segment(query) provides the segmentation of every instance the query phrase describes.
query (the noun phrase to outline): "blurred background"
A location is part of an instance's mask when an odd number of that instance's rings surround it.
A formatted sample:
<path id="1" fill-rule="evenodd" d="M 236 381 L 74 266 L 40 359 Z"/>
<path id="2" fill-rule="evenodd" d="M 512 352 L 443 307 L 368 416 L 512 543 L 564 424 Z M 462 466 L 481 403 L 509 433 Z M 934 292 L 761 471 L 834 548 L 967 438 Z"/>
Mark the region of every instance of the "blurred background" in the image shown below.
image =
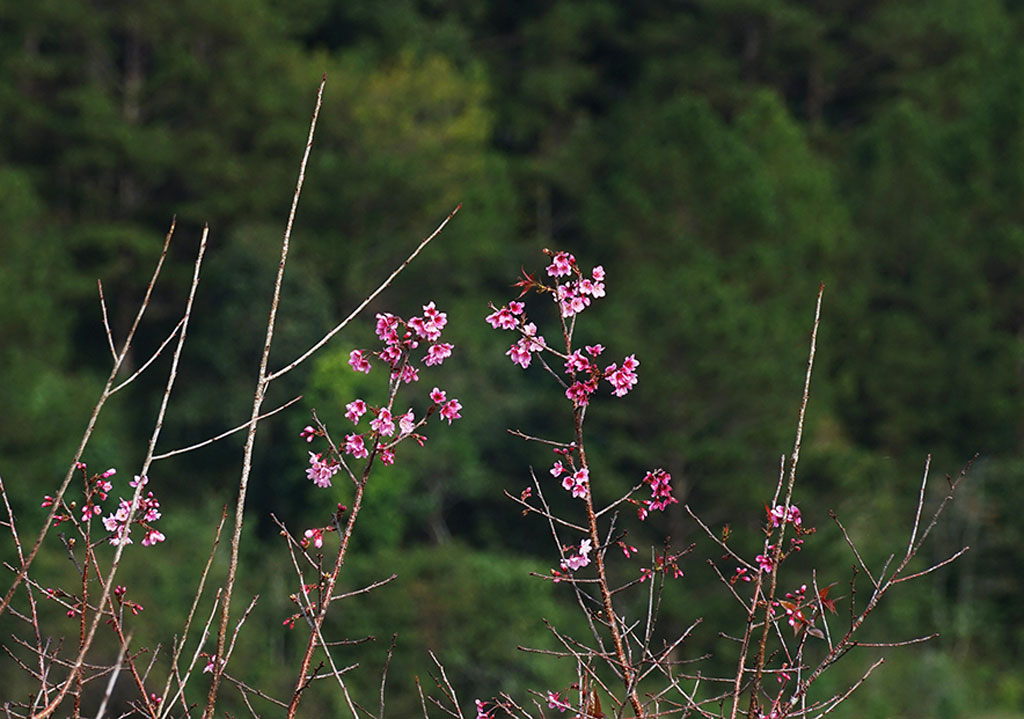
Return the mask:
<path id="1" fill-rule="evenodd" d="M 271 511 L 296 531 L 324 524 L 348 489 L 318 490 L 304 477 L 308 446 L 297 436 L 312 410 L 341 432 L 345 402 L 383 397 L 382 374 L 356 375 L 345 364 L 350 349 L 373 347 L 372 312 L 414 315 L 430 300 L 447 312 L 455 356 L 423 378 L 462 400 L 464 420 L 431 430 L 426 448 L 408 447 L 373 477 L 346 584 L 351 589 L 397 571 L 397 582 L 337 607 L 330 634 L 378 639 L 342 652 L 356 696 L 372 706 L 390 634 L 399 633 L 388 694 L 393 716 L 419 713 L 413 674 L 429 688 L 427 648 L 439 653 L 463 699 L 566 687 L 575 678 L 572 665 L 516 651 L 516 645 L 553 646 L 541 616 L 570 632 L 580 628 L 566 589 L 529 576 L 558 564 L 546 527 L 501 496 L 528 486 L 530 466 L 546 471 L 551 452 L 508 436 L 506 427 L 568 441 L 571 412 L 560 390 L 536 367 L 524 373 L 504 356 L 510 338 L 486 326 L 487 303 L 511 300 L 520 266 L 539 271 L 545 247 L 573 251 L 585 269 L 604 264 L 609 295 L 582 317 L 578 337 L 641 359 L 640 384 L 625 399 L 601 398 L 587 415 L 596 493 L 610 499 L 659 465 L 672 473 L 677 492 L 717 532 L 729 523 L 736 550 L 754 556 L 781 455 L 791 450 L 818 284 L 827 285 L 796 503 L 818 531 L 785 569 L 784 584 L 841 582 L 840 616 L 848 612 L 851 558 L 827 513 L 837 511 L 874 568 L 905 545 L 925 457 L 931 453 L 935 501 L 971 456 L 981 455 L 923 559 L 937 561 L 970 544 L 966 557 L 921 583 L 901 586 L 872 618 L 867 637 L 892 641 L 940 631 L 932 643 L 886 653 L 887 662 L 835 717 L 1016 717 L 1024 713 L 1024 640 L 1021 412 L 1024 364 L 1024 8 L 1011 1 L 692 0 L 688 2 L 357 0 L 183 0 L 165 3 L 0 0 L 0 469 L 25 535 L 39 528 L 41 497 L 59 484 L 110 367 L 95 287 L 102 278 L 116 338 L 127 331 L 173 214 L 178 222 L 172 254 L 130 363 L 142 362 L 180 317 L 202 224 L 210 223 L 210 243 L 189 339 L 160 445 L 166 450 L 198 441 L 247 420 L 281 236 L 320 76 L 329 76 L 293 240 L 272 366 L 285 364 L 346 314 L 460 201 L 464 207 L 440 238 L 371 308 L 312 362 L 273 386 L 267 407 L 302 393 L 303 403 L 261 424 L 237 604 L 261 594 L 232 663 L 234 675 L 284 696 L 305 634 L 282 627 L 295 581 Z M 128 552 L 122 576 L 145 611 L 135 620 L 137 644 L 164 651 L 183 622 L 222 507 L 235 501 L 241 435 L 154 466 L 151 485 L 163 500 L 165 544 Z M 699 544 L 665 594 L 661 631 L 668 637 L 705 617 L 679 658 L 712 654 L 703 671 L 713 675 L 731 666 L 739 615 L 703 558 L 719 556 L 678 505 L 629 531 L 632 544 Z M 93 471 L 117 466 L 120 492 L 141 461 L 168 365 L 166 358 L 107 407 L 85 458 Z M 40 583 L 68 584 L 74 572 L 55 536 L 36 565 Z M 883 650 L 855 651 L 821 682 L 821 696 L 855 679 Z M 7 656 L 0 657 L 0 699 L 23 697 L 30 687 Z M 342 699 L 328 687 L 309 694 L 302 707 L 310 716 L 340 713 Z M 75 637 L 78 623 L 54 607 L 51 626 Z M 225 690 L 224 710 L 245 711 Z M 223 578 L 226 546 L 213 568 Z"/>

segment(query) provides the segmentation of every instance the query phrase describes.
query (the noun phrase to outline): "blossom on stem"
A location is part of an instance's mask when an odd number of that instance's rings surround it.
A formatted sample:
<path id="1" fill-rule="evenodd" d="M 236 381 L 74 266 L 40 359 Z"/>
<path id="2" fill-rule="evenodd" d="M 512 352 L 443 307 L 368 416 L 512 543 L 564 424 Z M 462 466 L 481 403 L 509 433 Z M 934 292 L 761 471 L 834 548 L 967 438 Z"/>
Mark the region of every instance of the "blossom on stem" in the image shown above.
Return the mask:
<path id="1" fill-rule="evenodd" d="M 488 323 L 495 329 L 511 330 L 516 328 L 519 322 L 512 311 L 507 306 L 496 310 L 485 318 Z"/>
<path id="2" fill-rule="evenodd" d="M 453 345 L 449 343 L 439 343 L 430 345 L 427 354 L 424 358 L 424 364 L 431 366 L 439 365 L 447 358 L 451 356 L 453 349 Z"/>
<path id="3" fill-rule="evenodd" d="M 548 691 L 547 693 L 548 707 L 552 709 L 557 709 L 562 713 L 571 707 L 568 701 L 561 698 L 559 692 Z"/>
<path id="4" fill-rule="evenodd" d="M 371 366 L 363 351 L 359 350 L 353 350 L 350 352 L 349 363 L 353 369 L 358 372 L 369 373 L 371 369 Z"/>
<path id="5" fill-rule="evenodd" d="M 366 413 L 368 408 L 364 400 L 360 399 L 356 399 L 346 405 L 346 412 L 344 416 L 355 424 L 357 424 L 362 415 Z"/>
<path id="6" fill-rule="evenodd" d="M 462 407 L 458 399 L 451 399 L 440 409 L 440 416 L 448 421 L 449 425 L 454 421 L 452 420 L 461 418 L 460 411 Z"/>
<path id="7" fill-rule="evenodd" d="M 346 444 L 344 450 L 346 454 L 349 454 L 358 459 L 366 458 L 369 454 L 369 450 L 365 446 L 363 435 L 359 434 L 346 435 Z"/>
<path id="8" fill-rule="evenodd" d="M 332 485 L 331 478 L 339 471 L 339 466 L 331 463 L 322 459 L 322 455 L 308 451 L 310 467 L 306 470 L 307 478 L 314 482 L 318 486 L 322 488 L 328 488 Z"/>
<path id="9" fill-rule="evenodd" d="M 563 479 L 562 484 L 563 488 L 570 492 L 574 498 L 586 498 L 589 493 L 589 470 L 586 468 L 582 468 L 571 474 L 567 474 Z"/>
<path id="10" fill-rule="evenodd" d="M 592 550 L 592 545 L 591 540 L 584 538 L 580 543 L 577 553 L 568 556 L 559 563 L 563 571 L 575 571 L 581 568 L 589 565 L 590 561 L 589 555 Z"/>
<path id="11" fill-rule="evenodd" d="M 392 418 L 390 410 L 386 408 L 381 408 L 376 417 L 370 423 L 371 428 L 382 436 L 393 436 L 395 432 L 395 424 Z"/>
<path id="12" fill-rule="evenodd" d="M 554 254 L 551 264 L 546 268 L 547 274 L 552 277 L 561 277 L 571 274 L 576 261 L 573 255 L 567 252 L 562 251 Z"/>
<path id="13" fill-rule="evenodd" d="M 635 371 L 640 363 L 636 360 L 635 355 L 630 355 L 623 360 L 621 368 L 614 363 L 605 368 L 604 374 L 607 381 L 613 385 L 613 394 L 619 397 L 623 396 L 631 390 L 637 383 L 638 379 Z"/>
<path id="14" fill-rule="evenodd" d="M 413 411 L 411 409 L 399 416 L 399 429 L 402 435 L 411 433 L 415 428 L 415 420 Z"/>
<path id="15" fill-rule="evenodd" d="M 641 520 L 645 520 L 650 511 L 664 511 L 668 505 L 679 502 L 672 496 L 671 475 L 664 470 L 659 468 L 646 474 L 642 482 L 650 487 L 651 499 L 642 501 L 642 505 L 638 509 L 638 515 Z"/>
<path id="16" fill-rule="evenodd" d="M 303 546 L 307 546 L 311 542 L 317 549 L 322 548 L 323 544 L 323 528 L 312 528 L 305 530 L 304 535 Z"/>

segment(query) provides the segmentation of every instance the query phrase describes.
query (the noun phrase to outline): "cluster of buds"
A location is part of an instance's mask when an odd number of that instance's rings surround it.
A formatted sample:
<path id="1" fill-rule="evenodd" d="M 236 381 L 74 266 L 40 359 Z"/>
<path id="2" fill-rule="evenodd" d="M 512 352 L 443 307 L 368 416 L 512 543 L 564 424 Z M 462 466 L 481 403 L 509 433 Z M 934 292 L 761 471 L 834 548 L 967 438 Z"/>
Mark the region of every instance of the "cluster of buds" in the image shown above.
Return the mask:
<path id="1" fill-rule="evenodd" d="M 685 575 L 678 565 L 679 558 L 685 554 L 687 550 L 673 554 L 663 553 L 655 555 L 653 567 L 640 569 L 640 581 L 643 582 L 649 579 L 653 579 L 654 575 L 658 573 L 671 574 L 673 579 L 679 579 Z"/>

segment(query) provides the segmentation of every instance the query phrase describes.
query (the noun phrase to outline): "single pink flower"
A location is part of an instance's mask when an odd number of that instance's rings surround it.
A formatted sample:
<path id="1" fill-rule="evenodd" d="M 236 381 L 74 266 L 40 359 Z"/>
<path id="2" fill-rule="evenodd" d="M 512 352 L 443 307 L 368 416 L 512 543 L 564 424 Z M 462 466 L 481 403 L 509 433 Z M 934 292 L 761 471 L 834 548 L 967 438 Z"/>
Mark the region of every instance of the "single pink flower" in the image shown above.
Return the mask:
<path id="1" fill-rule="evenodd" d="M 350 352 L 349 363 L 353 369 L 358 372 L 369 373 L 371 368 L 369 361 L 361 350 L 353 350 Z"/>
<path id="2" fill-rule="evenodd" d="M 361 399 L 356 399 L 346 405 L 346 410 L 345 417 L 350 420 L 357 425 L 359 420 L 368 410 L 366 403 Z"/>
<path id="3" fill-rule="evenodd" d="M 460 411 L 462 407 L 458 399 L 451 399 L 444 405 L 440 411 L 441 418 L 447 419 L 449 424 L 455 419 L 461 418 Z"/>

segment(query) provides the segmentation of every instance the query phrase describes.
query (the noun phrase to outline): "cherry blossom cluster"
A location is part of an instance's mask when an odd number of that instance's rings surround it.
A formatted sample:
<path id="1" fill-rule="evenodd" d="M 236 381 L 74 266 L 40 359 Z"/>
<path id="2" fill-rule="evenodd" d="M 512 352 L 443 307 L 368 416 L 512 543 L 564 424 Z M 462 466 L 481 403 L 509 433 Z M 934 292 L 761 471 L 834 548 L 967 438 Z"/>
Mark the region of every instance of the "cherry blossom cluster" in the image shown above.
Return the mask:
<path id="1" fill-rule="evenodd" d="M 796 527 L 802 526 L 802 519 L 800 511 L 798 507 L 794 505 L 787 507 L 780 505 L 770 508 L 766 505 L 766 511 L 771 528 L 776 528 L 786 523 L 792 524 Z"/>
<path id="2" fill-rule="evenodd" d="M 131 544 L 131 524 L 137 524 L 143 528 L 145 535 L 141 542 L 142 546 L 151 546 L 167 539 L 164 534 L 150 525 L 161 517 L 160 502 L 149 490 L 145 495 L 141 495 L 133 514 L 130 501 L 119 497 L 118 509 L 102 519 L 103 525 L 112 535 L 109 541 L 113 545 Z M 114 467 L 90 477 L 86 473 L 86 463 L 79 462 L 76 466 L 85 479 L 84 502 L 77 509 L 79 522 L 86 524 L 103 513 L 102 502 L 106 501 L 114 483 L 110 479 L 118 472 Z M 73 519 L 73 512 L 77 506 L 73 501 L 70 506 L 62 502 L 61 509 L 54 517 L 54 527 Z M 134 488 L 147 485 L 149 478 L 136 476 L 128 485 Z M 45 495 L 41 504 L 41 508 L 48 508 L 56 502 L 54 497 Z"/>
<path id="3" fill-rule="evenodd" d="M 660 468 L 646 474 L 642 482 L 650 488 L 651 494 L 651 499 L 644 499 L 638 509 L 638 515 L 641 520 L 645 520 L 651 511 L 663 511 L 671 504 L 679 503 L 672 493 L 671 474 Z"/>
<path id="4" fill-rule="evenodd" d="M 580 541 L 577 551 L 570 553 L 573 548 L 569 547 L 565 548 L 566 556 L 560 563 L 561 571 L 552 569 L 551 572 L 555 582 L 559 582 L 571 572 L 575 571 L 590 564 L 590 554 L 593 549 L 591 540 L 586 538 Z"/>
<path id="5" fill-rule="evenodd" d="M 565 393 L 577 408 L 586 406 L 602 379 L 612 385 L 612 394 L 621 398 L 636 385 L 638 380 L 636 371 L 640 363 L 633 354 L 628 356 L 620 363 L 610 363 L 602 369 L 596 360 L 605 350 L 601 344 L 587 345 L 583 350 L 567 347 L 565 355 L 551 347 L 532 322 L 528 321 L 525 302 L 514 300 L 499 308 L 492 305 L 486 320 L 494 329 L 516 331 L 521 336 L 505 353 L 512 361 L 524 369 L 529 368 L 535 354 L 547 351 L 563 359 L 566 374 L 570 376 Z M 522 288 L 521 297 L 532 290 L 540 294 L 550 294 L 559 307 L 562 320 L 573 318 L 589 306 L 594 300 L 605 296 L 605 272 L 602 266 L 594 267 L 589 278 L 580 271 L 573 255 L 565 252 L 544 251 L 553 258 L 545 272 L 554 280 L 554 285 L 549 285 L 524 272 L 524 278 L 514 285 Z M 568 344 L 570 334 L 566 329 L 564 333 Z"/>
<path id="6" fill-rule="evenodd" d="M 123 545 L 132 543 L 130 536 L 132 524 L 137 524 L 143 528 L 145 535 L 141 541 L 142 546 L 151 546 L 164 541 L 166 535 L 149 525 L 161 517 L 160 504 L 152 491 L 148 491 L 140 497 L 133 514 L 131 501 L 120 498 L 117 510 L 103 519 L 104 527 L 113 534 L 109 541 L 114 545 Z M 145 486 L 149 481 L 147 477 L 136 475 L 129 485 L 134 488 Z"/>
<path id="7" fill-rule="evenodd" d="M 358 397 L 346 405 L 345 417 L 357 427 L 364 417 L 368 417 L 367 428 L 361 432 L 347 433 L 343 444 L 327 453 L 309 452 L 309 466 L 306 470 L 307 478 L 322 489 L 332 486 L 332 479 L 341 467 L 341 459 L 337 452 L 358 459 L 377 458 L 382 464 L 391 465 L 395 462 L 395 447 L 408 438 L 422 446 L 427 438 L 418 431 L 432 414 L 437 414 L 449 424 L 461 417 L 462 404 L 458 399 L 448 397 L 445 390 L 435 387 L 428 394 L 430 402 L 424 415 L 417 417 L 412 408 L 397 414 L 393 406 L 399 386 L 419 381 L 419 369 L 414 363 L 412 355 L 425 343 L 427 352 L 419 359 L 426 366 L 438 366 L 453 353 L 453 344 L 440 342 L 442 331 L 447 323 L 447 314 L 438 310 L 433 302 L 423 306 L 423 314 L 406 320 L 389 313 L 377 313 L 375 331 L 384 346 L 380 351 L 352 350 L 348 362 L 355 372 L 369 373 L 372 368 L 371 357 L 384 362 L 390 369 L 390 390 L 387 405 L 375 406 Z M 323 431 L 307 425 L 298 435 L 308 443 L 318 436 L 323 436 Z M 316 544 L 317 537 L 306 537 Z"/>
<path id="8" fill-rule="evenodd" d="M 407 321 L 389 313 L 376 314 L 376 334 L 384 344 L 384 349 L 371 353 L 365 350 L 353 350 L 350 354 L 349 364 L 358 372 L 369 373 L 371 368 L 369 357 L 374 355 L 390 366 L 393 378 L 410 383 L 418 380 L 418 369 L 409 361 L 412 352 L 418 349 L 422 341 L 427 343 L 427 350 L 421 361 L 427 366 L 439 365 L 452 354 L 453 344 L 440 342 L 441 333 L 447 322 L 447 314 L 436 309 L 434 301 L 423 307 L 423 317 L 412 317 Z"/>
<path id="9" fill-rule="evenodd" d="M 563 488 L 571 493 L 572 497 L 586 499 L 589 494 L 589 470 L 584 467 L 572 470 L 567 470 L 560 460 L 554 463 L 553 467 L 549 470 L 551 475 L 556 478 L 563 477 L 561 483 Z"/>

